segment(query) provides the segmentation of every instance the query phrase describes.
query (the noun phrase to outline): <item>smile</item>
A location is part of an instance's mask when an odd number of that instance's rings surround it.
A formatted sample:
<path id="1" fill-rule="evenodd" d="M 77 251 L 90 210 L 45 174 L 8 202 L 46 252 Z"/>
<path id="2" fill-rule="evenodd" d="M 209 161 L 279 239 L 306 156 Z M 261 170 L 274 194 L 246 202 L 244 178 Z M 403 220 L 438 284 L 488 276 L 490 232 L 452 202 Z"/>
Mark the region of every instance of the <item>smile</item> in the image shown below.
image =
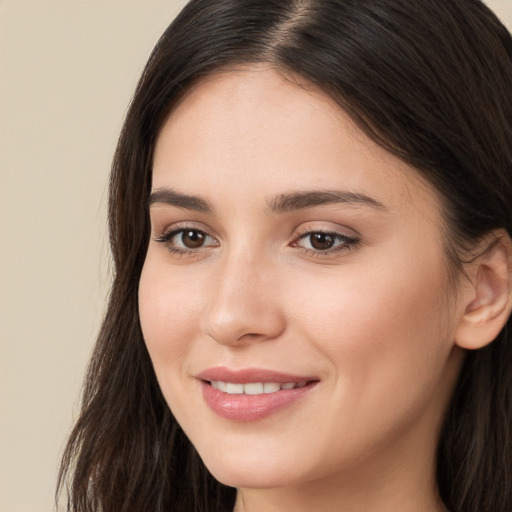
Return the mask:
<path id="1" fill-rule="evenodd" d="M 203 399 L 207 406 L 217 415 L 225 419 L 237 422 L 252 422 L 260 420 L 300 402 L 319 384 L 319 378 L 286 374 L 264 369 L 251 369 L 235 370 L 222 367 L 215 367 L 196 375 L 200 384 Z"/>

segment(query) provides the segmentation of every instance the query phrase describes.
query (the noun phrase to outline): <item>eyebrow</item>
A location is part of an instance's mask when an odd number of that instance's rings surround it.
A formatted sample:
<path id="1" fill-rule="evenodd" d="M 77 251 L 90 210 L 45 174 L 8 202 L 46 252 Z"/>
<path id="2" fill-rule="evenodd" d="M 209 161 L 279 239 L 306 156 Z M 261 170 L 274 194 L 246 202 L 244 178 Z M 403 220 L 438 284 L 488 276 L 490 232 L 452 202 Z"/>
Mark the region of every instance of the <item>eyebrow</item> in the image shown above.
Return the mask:
<path id="1" fill-rule="evenodd" d="M 151 193 L 148 203 L 150 207 L 156 204 L 161 204 L 178 207 L 203 213 L 213 213 L 213 208 L 209 202 L 199 197 L 183 194 L 168 188 L 160 188 Z"/>
<path id="2" fill-rule="evenodd" d="M 303 191 L 280 194 L 268 202 L 267 211 L 272 214 L 276 214 L 305 209 L 328 204 L 345 204 L 351 206 L 357 206 L 362 205 L 385 210 L 386 208 L 381 202 L 362 193 L 358 193 L 347 191 L 325 190 L 317 191 Z M 159 188 L 151 193 L 148 203 L 150 206 L 158 204 L 168 205 L 195 211 L 202 213 L 213 213 L 214 209 L 212 205 L 206 200 L 200 197 L 184 194 L 168 188 Z"/>
<path id="3" fill-rule="evenodd" d="M 326 190 L 320 190 L 318 191 L 305 191 L 281 194 L 269 202 L 268 209 L 269 213 L 282 213 L 297 210 L 305 209 L 328 204 L 343 204 L 355 206 L 361 205 L 379 209 L 386 210 L 386 208 L 381 202 L 362 193 L 357 193 L 348 191 Z"/>

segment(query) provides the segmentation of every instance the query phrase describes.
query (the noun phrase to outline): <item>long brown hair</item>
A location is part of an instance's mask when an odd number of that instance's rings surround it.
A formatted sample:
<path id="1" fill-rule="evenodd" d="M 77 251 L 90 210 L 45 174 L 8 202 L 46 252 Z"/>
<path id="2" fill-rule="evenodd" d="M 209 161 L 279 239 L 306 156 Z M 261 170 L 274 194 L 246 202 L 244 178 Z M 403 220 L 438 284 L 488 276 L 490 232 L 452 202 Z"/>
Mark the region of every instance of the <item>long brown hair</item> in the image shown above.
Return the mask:
<path id="1" fill-rule="evenodd" d="M 284 73 L 298 74 L 333 97 L 371 138 L 416 168 L 443 196 L 449 244 L 448 259 L 456 264 L 463 248 L 497 227 L 512 231 L 512 40 L 508 31 L 480 0 L 192 0 L 161 37 L 148 61 L 127 114 L 113 162 L 110 187 L 109 229 L 115 273 L 109 303 L 85 381 L 81 413 L 65 450 L 59 480 L 59 492 L 67 491 L 70 512 L 226 512 L 233 509 L 235 490 L 221 485 L 210 475 L 172 415 L 161 395 L 140 329 L 137 301 L 138 284 L 149 238 L 148 196 L 151 188 L 152 155 L 158 133 L 172 106 L 191 84 L 221 68 L 247 63 L 266 62 Z M 443 500 L 452 512 L 510 512 L 512 508 L 512 343 L 509 321 L 496 340 L 484 349 L 468 353 L 443 427 L 438 450 L 438 483 Z"/>

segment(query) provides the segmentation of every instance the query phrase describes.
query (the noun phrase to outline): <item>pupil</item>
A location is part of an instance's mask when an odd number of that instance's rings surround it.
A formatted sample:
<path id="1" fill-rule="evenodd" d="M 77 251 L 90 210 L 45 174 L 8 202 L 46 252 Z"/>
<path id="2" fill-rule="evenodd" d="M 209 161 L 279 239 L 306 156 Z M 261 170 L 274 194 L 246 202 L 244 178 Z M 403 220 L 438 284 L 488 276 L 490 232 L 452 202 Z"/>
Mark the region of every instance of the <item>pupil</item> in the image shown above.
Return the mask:
<path id="1" fill-rule="evenodd" d="M 331 248 L 334 244 L 334 238 L 332 235 L 324 233 L 316 233 L 311 235 L 310 236 L 310 242 L 313 247 L 318 250 L 326 250 Z"/>
<path id="2" fill-rule="evenodd" d="M 202 246 L 204 242 L 204 234 L 198 231 L 188 231 L 183 233 L 182 238 L 183 243 L 186 247 L 191 249 L 198 248 Z"/>

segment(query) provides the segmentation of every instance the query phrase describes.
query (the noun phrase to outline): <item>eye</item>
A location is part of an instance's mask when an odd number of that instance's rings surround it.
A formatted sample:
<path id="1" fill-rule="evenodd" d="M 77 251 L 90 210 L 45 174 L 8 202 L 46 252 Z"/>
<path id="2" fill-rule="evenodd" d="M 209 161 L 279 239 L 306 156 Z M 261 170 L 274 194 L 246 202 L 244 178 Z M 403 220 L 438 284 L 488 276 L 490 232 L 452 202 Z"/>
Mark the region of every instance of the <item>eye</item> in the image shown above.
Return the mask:
<path id="1" fill-rule="evenodd" d="M 212 237 L 203 231 L 195 228 L 178 228 L 170 231 L 155 239 L 156 241 L 165 245 L 170 252 L 182 254 L 192 252 L 197 252 L 198 250 L 218 246 L 218 242 Z"/>
<path id="2" fill-rule="evenodd" d="M 344 250 L 348 250 L 358 243 L 358 240 L 340 233 L 330 232 L 317 231 L 313 232 L 307 232 L 300 236 L 292 245 L 294 247 L 299 247 L 305 249 L 308 253 L 325 255 L 335 253 Z"/>

